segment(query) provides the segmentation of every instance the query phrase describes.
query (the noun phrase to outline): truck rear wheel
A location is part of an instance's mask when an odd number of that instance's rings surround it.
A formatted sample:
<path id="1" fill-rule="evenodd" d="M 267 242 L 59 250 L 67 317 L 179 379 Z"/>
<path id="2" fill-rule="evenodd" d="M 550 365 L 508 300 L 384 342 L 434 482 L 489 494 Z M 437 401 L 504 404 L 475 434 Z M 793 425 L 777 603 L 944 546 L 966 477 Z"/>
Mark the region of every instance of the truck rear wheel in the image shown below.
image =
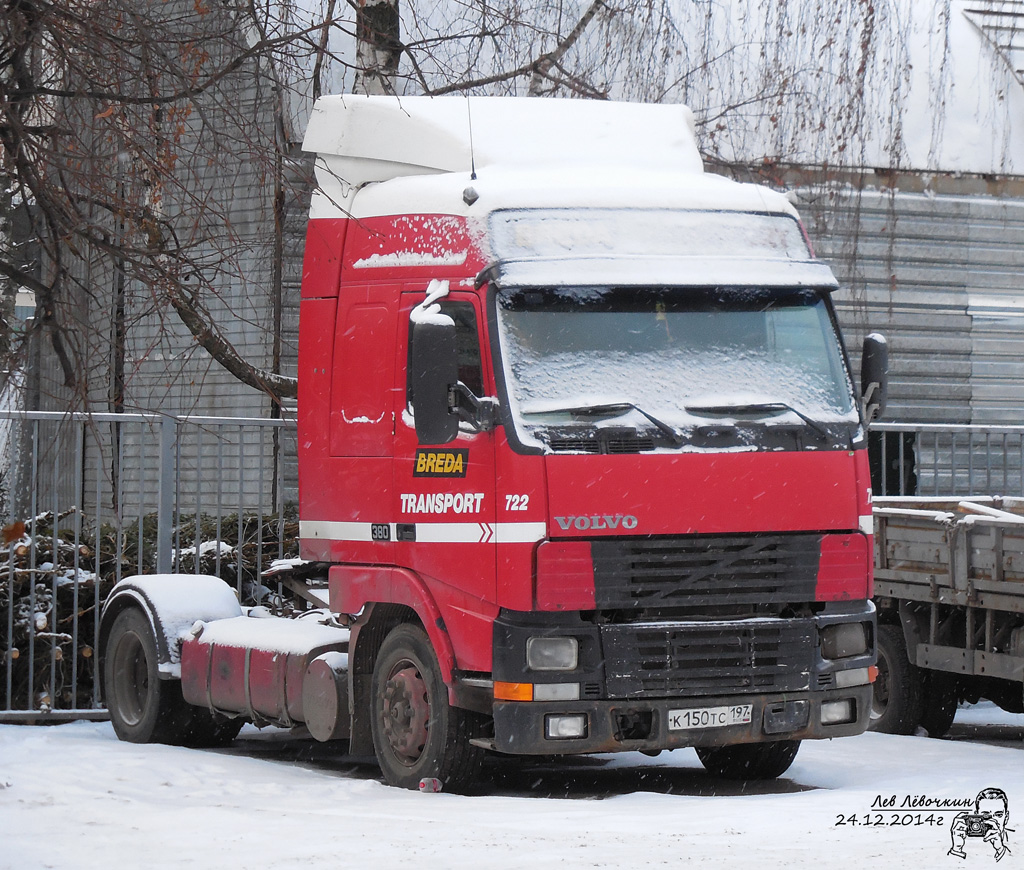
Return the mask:
<path id="1" fill-rule="evenodd" d="M 116 617 L 109 633 L 104 660 L 104 682 L 107 706 L 115 732 L 122 741 L 138 743 L 164 743 L 197 747 L 224 746 L 236 737 L 244 723 L 242 719 L 232 719 L 186 703 L 183 699 L 179 680 L 160 679 L 158 650 L 152 627 L 146 615 L 136 607 L 130 607 Z"/>
<path id="2" fill-rule="evenodd" d="M 956 676 L 949 673 L 933 671 L 923 673 L 922 686 L 922 715 L 919 723 L 928 733 L 930 737 L 938 738 L 944 736 L 953 724 L 958 703 L 958 688 Z"/>
<path id="3" fill-rule="evenodd" d="M 924 709 L 920 671 L 909 659 L 902 629 L 899 625 L 884 624 L 878 626 L 878 674 L 873 686 L 873 693 L 870 730 L 884 733 L 908 735 L 913 734 L 921 721 Z"/>
<path id="4" fill-rule="evenodd" d="M 390 785 L 416 790 L 423 778 L 438 778 L 448 792 L 463 790 L 477 778 L 484 751 L 468 742 L 476 734 L 480 721 L 478 714 L 449 706 L 447 691 L 430 641 L 422 629 L 413 625 L 401 625 L 391 631 L 383 642 L 374 668 L 371 729 L 376 756 L 385 779 Z"/>
<path id="5" fill-rule="evenodd" d="M 186 746 L 197 748 L 212 748 L 226 746 L 237 736 L 246 721 L 241 718 L 230 718 L 203 708 L 188 705 L 188 719 L 180 736 L 180 743 Z"/>
<path id="6" fill-rule="evenodd" d="M 107 705 L 113 727 L 120 740 L 135 743 L 176 742 L 188 717 L 188 707 L 182 699 L 179 682 L 159 679 L 158 650 L 152 627 L 146 615 L 137 607 L 130 607 L 116 616 L 109 634 L 104 659 L 104 683 Z"/>
<path id="7" fill-rule="evenodd" d="M 711 773 L 724 778 L 739 780 L 763 780 L 776 778 L 789 769 L 798 752 L 800 744 L 799 740 L 762 743 L 742 744 L 718 747 L 696 747 L 697 755 L 704 767 Z"/>

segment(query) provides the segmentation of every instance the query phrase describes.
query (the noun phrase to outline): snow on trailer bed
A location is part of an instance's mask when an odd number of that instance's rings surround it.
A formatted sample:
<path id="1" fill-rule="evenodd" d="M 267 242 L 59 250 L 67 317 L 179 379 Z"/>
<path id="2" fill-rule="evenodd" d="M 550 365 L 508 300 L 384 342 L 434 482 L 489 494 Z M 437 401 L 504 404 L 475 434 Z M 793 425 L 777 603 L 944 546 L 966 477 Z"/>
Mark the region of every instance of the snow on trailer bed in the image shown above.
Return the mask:
<path id="1" fill-rule="evenodd" d="M 0 870 L 49 867 L 73 870 L 107 870 L 116 859 L 152 870 L 261 868 L 317 870 L 406 866 L 445 868 L 681 867 L 770 868 L 996 866 L 989 846 L 977 838 L 966 843 L 967 862 L 949 857 L 951 819 L 984 788 L 1001 788 L 1008 796 L 1011 820 L 1024 809 L 1024 768 L 1020 751 L 1024 720 L 981 705 L 968 719 L 986 721 L 992 713 L 1015 740 L 1016 748 L 964 742 L 962 725 L 954 726 L 954 741 L 877 734 L 805 743 L 791 770 L 779 781 L 744 784 L 715 779 L 703 770 L 692 751 L 680 750 L 653 758 L 634 753 L 492 766 L 485 792 L 475 796 L 419 793 L 385 787 L 373 763 L 334 754 L 329 745 L 290 741 L 283 731 L 246 729 L 230 750 L 208 751 L 117 742 L 108 724 L 78 723 L 48 728 L 0 725 Z M 1019 866 L 1024 855 L 1024 833 L 1012 831 L 1004 867 Z"/>

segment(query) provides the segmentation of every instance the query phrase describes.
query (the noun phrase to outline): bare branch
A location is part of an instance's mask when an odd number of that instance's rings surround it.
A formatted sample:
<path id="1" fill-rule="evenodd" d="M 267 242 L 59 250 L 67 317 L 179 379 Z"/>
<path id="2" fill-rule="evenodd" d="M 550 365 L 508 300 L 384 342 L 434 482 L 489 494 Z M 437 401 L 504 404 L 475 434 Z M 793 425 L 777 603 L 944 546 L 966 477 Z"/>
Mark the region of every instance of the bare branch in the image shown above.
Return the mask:
<path id="1" fill-rule="evenodd" d="M 282 399 L 294 399 L 297 395 L 297 380 L 255 367 L 248 363 L 219 332 L 208 312 L 203 309 L 197 298 L 184 293 L 178 286 L 172 288 L 168 298 L 178 315 L 200 345 L 228 371 L 241 382 L 274 397 L 278 402 Z"/>
<path id="2" fill-rule="evenodd" d="M 529 91 L 532 96 L 539 93 L 542 81 L 548 77 L 548 70 L 560 60 L 572 46 L 576 44 L 598 11 L 606 5 L 602 0 L 595 0 L 590 6 L 567 36 L 550 52 L 538 58 L 533 67 L 533 77 L 531 81 Z"/>

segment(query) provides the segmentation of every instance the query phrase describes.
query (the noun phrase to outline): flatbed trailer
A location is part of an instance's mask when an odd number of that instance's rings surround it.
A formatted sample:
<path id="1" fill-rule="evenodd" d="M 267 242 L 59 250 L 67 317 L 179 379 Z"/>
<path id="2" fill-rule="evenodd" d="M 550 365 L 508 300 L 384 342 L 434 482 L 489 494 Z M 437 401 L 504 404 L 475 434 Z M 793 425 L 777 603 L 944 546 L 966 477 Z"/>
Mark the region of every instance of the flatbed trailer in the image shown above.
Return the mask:
<path id="1" fill-rule="evenodd" d="M 874 599 L 878 613 L 879 676 L 875 684 L 871 727 L 882 732 L 910 734 L 921 726 L 932 736 L 940 736 L 950 729 L 958 702 L 990 699 L 1008 712 L 1024 712 L 1024 499 L 993 496 L 965 498 L 877 498 L 874 505 L 875 580 Z"/>

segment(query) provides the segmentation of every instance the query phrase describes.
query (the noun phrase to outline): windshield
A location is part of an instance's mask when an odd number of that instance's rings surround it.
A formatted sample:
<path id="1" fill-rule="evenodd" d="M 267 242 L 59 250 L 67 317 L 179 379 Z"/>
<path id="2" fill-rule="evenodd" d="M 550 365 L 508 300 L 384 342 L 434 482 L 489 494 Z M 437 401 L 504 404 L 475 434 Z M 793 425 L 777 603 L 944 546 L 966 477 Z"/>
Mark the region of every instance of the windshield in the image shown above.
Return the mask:
<path id="1" fill-rule="evenodd" d="M 850 425 L 859 421 L 846 369 L 824 296 L 819 291 L 746 288 L 577 288 L 497 290 L 496 313 L 507 397 L 521 442 L 549 447 L 585 432 L 609 427 L 653 436 L 652 447 L 679 448 L 686 444 L 696 445 L 711 431 L 721 446 L 787 446 L 757 440 L 768 428 L 801 430 L 808 443 L 837 429 L 847 437 Z"/>

